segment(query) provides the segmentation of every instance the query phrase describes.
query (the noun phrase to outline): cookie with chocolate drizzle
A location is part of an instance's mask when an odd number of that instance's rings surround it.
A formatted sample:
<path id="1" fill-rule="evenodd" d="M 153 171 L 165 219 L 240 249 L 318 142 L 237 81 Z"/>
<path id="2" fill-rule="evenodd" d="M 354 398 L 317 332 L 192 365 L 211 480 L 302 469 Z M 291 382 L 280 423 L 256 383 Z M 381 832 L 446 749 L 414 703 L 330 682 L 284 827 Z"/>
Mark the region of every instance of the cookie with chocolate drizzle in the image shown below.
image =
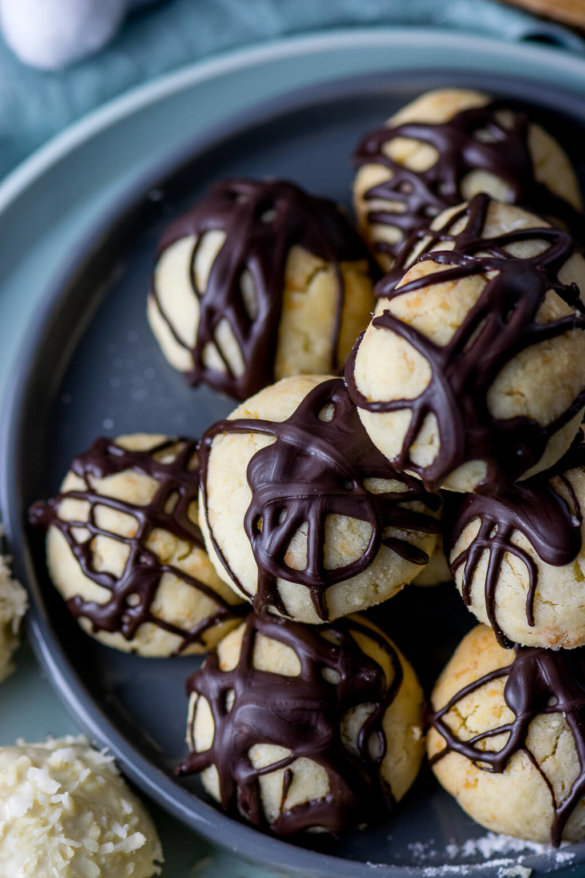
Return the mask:
<path id="1" fill-rule="evenodd" d="M 473 494 L 449 505 L 447 544 L 455 580 L 466 604 L 480 621 L 492 626 L 500 643 L 507 647 L 513 643 L 558 649 L 585 646 L 585 611 L 583 597 L 585 562 L 583 511 L 585 507 L 585 442 L 582 429 L 572 448 L 551 470 L 515 484 L 494 497 Z"/>
<path id="2" fill-rule="evenodd" d="M 303 831 L 323 830 L 336 834 L 385 819 L 415 780 L 424 751 L 422 728 L 424 697 L 413 670 L 391 641 L 370 622 L 355 615 L 318 628 L 267 615 L 250 614 L 241 627 L 226 636 L 186 686 L 190 701 L 187 735 L 191 752 L 179 770 L 182 775 L 200 773 L 205 788 L 223 807 L 278 835 L 287 836 Z"/>
<path id="3" fill-rule="evenodd" d="M 310 624 L 335 619 L 390 598 L 419 573 L 433 550 L 439 525 L 436 516 L 441 498 L 428 493 L 417 478 L 397 475 L 369 440 L 350 401 L 342 379 L 319 376 L 300 376 L 285 379 L 256 395 L 206 432 L 201 446 L 201 524 L 208 552 L 219 574 L 253 604 L 257 612 L 272 611 Z"/>
<path id="4" fill-rule="evenodd" d="M 207 556 L 198 522 L 199 453 L 197 440 L 171 439 L 157 435 L 135 434 L 114 439 L 98 438 L 87 452 L 75 458 L 55 500 L 36 503 L 29 512 L 30 523 L 47 527 L 47 560 L 50 577 L 84 630 L 109 646 L 147 656 L 199 653 L 209 648 L 238 623 L 245 609 L 236 594 L 217 576 Z"/>
<path id="5" fill-rule="evenodd" d="M 432 697 L 431 729 L 428 736 L 428 751 L 432 767 L 440 782 L 472 818 L 488 829 L 541 843 L 559 845 L 561 841 L 577 841 L 585 838 L 585 649 L 555 650 L 517 646 L 511 650 L 499 646 L 492 631 L 484 626 L 476 626 L 462 641 L 436 684 Z"/>
<path id="6" fill-rule="evenodd" d="M 214 184 L 198 204 L 172 224 L 160 242 L 148 303 L 149 322 L 170 364 L 185 373 L 192 386 L 204 383 L 241 401 L 275 380 L 291 374 L 336 372 L 343 366 L 358 334 L 366 327 L 374 303 L 368 251 L 341 208 L 331 201 L 313 196 L 292 183 L 282 181 L 233 179 Z"/>
<path id="7" fill-rule="evenodd" d="M 401 248 L 410 249 L 413 238 L 443 211 L 483 192 L 500 201 L 518 204 L 570 230 L 579 240 L 583 239 L 585 228 L 578 182 L 570 161 L 556 140 L 541 127 L 531 122 L 528 114 L 506 102 L 475 91 L 444 89 L 424 94 L 393 116 L 383 128 L 367 133 L 357 148 L 353 161 L 358 168 L 354 189 L 354 201 L 360 229 L 382 267 L 388 272 Z"/>
<path id="8" fill-rule="evenodd" d="M 585 405 L 585 311 L 579 288 L 585 285 L 585 262 L 567 233 L 520 209 L 478 195 L 470 203 L 443 213 L 422 240 L 423 251 L 405 274 L 391 273 L 379 283 L 380 299 L 372 322 L 356 346 L 346 370 L 349 391 L 370 438 L 398 470 L 417 474 L 429 490 L 477 491 L 494 495 L 514 482 L 553 466 L 569 448 L 579 429 Z"/>

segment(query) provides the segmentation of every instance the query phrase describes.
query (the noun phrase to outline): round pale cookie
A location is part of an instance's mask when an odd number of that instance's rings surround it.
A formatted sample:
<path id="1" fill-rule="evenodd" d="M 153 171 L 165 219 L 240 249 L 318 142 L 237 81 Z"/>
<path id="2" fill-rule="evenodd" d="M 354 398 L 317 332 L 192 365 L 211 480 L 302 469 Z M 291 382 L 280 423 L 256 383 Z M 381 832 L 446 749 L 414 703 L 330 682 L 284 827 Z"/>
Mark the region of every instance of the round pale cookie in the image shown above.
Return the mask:
<path id="1" fill-rule="evenodd" d="M 470 494 L 453 510 L 449 541 L 451 562 L 457 585 L 467 605 L 480 621 L 491 625 L 502 645 L 516 642 L 529 646 L 570 649 L 585 645 L 585 521 L 585 444 L 581 433 L 580 439 L 553 469 L 513 486 L 510 490 L 493 498 Z"/>
<path id="2" fill-rule="evenodd" d="M 98 878 L 103 875 L 109 878 L 150 878 L 161 873 L 162 851 L 156 830 L 145 808 L 128 787 L 118 772 L 112 757 L 89 746 L 85 737 L 68 737 L 37 744 L 0 747 L 0 873 L 8 878 Z"/>
<path id="3" fill-rule="evenodd" d="M 453 580 L 453 576 L 449 566 L 448 560 L 445 554 L 442 535 L 438 535 L 436 545 L 428 563 L 412 582 L 413 585 L 425 587 L 439 585 Z"/>
<path id="4" fill-rule="evenodd" d="M 367 134 L 356 151 L 355 162 L 359 167 L 354 184 L 354 203 L 360 229 L 383 269 L 389 271 L 405 240 L 414 236 L 444 210 L 483 192 L 500 201 L 519 204 L 571 229 L 578 239 L 583 235 L 582 203 L 576 174 L 568 158 L 555 139 L 538 125 L 531 122 L 525 113 L 485 94 L 470 90 L 442 89 L 424 94 L 389 119 L 385 127 Z"/>
<path id="5" fill-rule="evenodd" d="M 251 614 L 241 627 L 228 634 L 188 683 L 190 700 L 187 736 L 191 753 L 181 768 L 183 774 L 200 773 L 204 786 L 215 799 L 252 822 L 281 836 L 305 830 L 339 832 L 382 820 L 415 781 L 424 751 L 423 718 L 424 697 L 412 667 L 389 639 L 371 623 L 357 615 L 317 628 L 266 615 Z"/>
<path id="6" fill-rule="evenodd" d="M 28 602 L 27 595 L 21 584 L 12 578 L 7 558 L 0 554 L 0 683 L 13 671 L 12 657 L 20 642 L 19 633 L 21 622 L 28 608 Z"/>
<path id="7" fill-rule="evenodd" d="M 534 648 L 505 649 L 499 646 L 492 631 L 484 626 L 477 626 L 464 638 L 440 676 L 432 695 L 431 728 L 428 735 L 428 753 L 437 779 L 472 818 L 488 829 L 540 843 L 582 840 L 585 836 L 585 655 L 584 649 L 558 651 Z"/>
<path id="8" fill-rule="evenodd" d="M 51 578 L 85 631 L 109 646 L 146 656 L 199 653 L 214 645 L 238 620 L 240 599 L 216 574 L 206 554 L 198 522 L 198 444 L 195 440 L 175 439 L 149 434 L 135 434 L 114 439 L 98 438 L 87 452 L 75 458 L 55 500 L 33 506 L 30 519 L 47 527 L 47 562 Z"/>
<path id="9" fill-rule="evenodd" d="M 479 194 L 470 202 L 439 217 L 422 253 L 403 277 L 390 275 L 380 283 L 384 295 L 345 372 L 350 393 L 370 438 L 398 470 L 417 474 L 431 491 L 442 487 L 454 491 L 496 493 L 515 481 L 551 467 L 568 450 L 579 428 L 585 403 L 585 315 L 577 284 L 585 279 L 585 263 L 568 234 L 515 206 L 503 205 Z"/>
<path id="10" fill-rule="evenodd" d="M 160 243 L 148 301 L 148 319 L 166 357 L 175 368 L 185 373 L 192 386 L 203 382 L 241 401 L 277 379 L 294 374 L 336 372 L 346 362 L 356 337 L 367 325 L 374 303 L 368 251 L 340 207 L 331 201 L 313 196 L 291 183 L 280 181 L 231 180 L 215 184 L 201 202 L 171 226 Z"/>
<path id="11" fill-rule="evenodd" d="M 428 494 L 417 479 L 397 476 L 367 437 L 341 379 L 318 376 L 299 376 L 285 379 L 253 397 L 205 433 L 201 450 L 201 524 L 207 550 L 218 572 L 260 612 L 267 610 L 312 624 L 334 619 L 379 603 L 393 596 L 418 574 L 434 548 L 438 523 L 432 516 L 440 505 L 440 497 Z"/>

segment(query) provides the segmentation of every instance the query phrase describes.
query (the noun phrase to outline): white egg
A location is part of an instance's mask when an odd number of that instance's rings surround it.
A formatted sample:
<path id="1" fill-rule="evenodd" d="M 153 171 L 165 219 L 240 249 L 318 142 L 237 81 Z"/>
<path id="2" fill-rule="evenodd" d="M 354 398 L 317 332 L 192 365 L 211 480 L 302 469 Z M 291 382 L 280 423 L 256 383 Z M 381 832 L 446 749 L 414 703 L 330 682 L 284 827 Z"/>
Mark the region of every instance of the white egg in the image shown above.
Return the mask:
<path id="1" fill-rule="evenodd" d="M 129 7 L 135 4 L 127 0 L 0 0 L 0 22 L 6 42 L 22 62 L 46 70 L 58 70 L 98 50 L 108 43 L 120 26 Z"/>

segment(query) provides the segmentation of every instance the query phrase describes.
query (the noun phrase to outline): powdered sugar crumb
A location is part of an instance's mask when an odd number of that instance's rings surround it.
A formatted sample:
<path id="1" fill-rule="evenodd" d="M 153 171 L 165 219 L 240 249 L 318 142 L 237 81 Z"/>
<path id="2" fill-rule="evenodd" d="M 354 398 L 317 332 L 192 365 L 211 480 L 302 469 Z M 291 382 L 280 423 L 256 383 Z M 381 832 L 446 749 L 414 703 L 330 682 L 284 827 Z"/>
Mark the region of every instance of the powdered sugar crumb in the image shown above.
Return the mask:
<path id="1" fill-rule="evenodd" d="M 474 839 L 468 839 L 459 849 L 458 854 L 464 857 L 475 856 L 479 854 L 486 860 L 497 854 L 507 854 L 521 852 L 540 854 L 556 850 L 551 846 L 523 840 L 511 836 L 495 834 L 491 832 L 482 837 Z"/>
<path id="2" fill-rule="evenodd" d="M 528 878 L 533 870 L 523 864 L 527 857 L 534 855 L 551 854 L 557 865 L 569 863 L 575 856 L 574 852 L 565 848 L 557 849 L 547 844 L 541 844 L 504 835 L 499 835 L 491 832 L 482 837 L 469 839 L 460 844 L 452 839 L 443 849 L 434 839 L 414 842 L 407 846 L 412 858 L 421 865 L 426 861 L 443 861 L 442 865 L 428 865 L 423 871 L 424 878 L 434 878 L 439 875 L 448 874 L 463 876 L 473 867 L 473 863 L 444 863 L 444 860 L 459 860 L 472 859 L 476 862 L 481 858 L 497 869 L 498 878 Z"/>
<path id="3" fill-rule="evenodd" d="M 421 861 L 427 859 L 434 858 L 437 853 L 435 839 L 430 839 L 425 842 L 419 841 L 408 844 L 408 850 L 414 858 Z"/>
<path id="4" fill-rule="evenodd" d="M 504 869 L 500 869 L 498 873 L 498 878 L 529 878 L 532 873 L 532 869 L 518 864 Z"/>
<path id="5" fill-rule="evenodd" d="M 559 850 L 556 854 L 556 862 L 560 864 L 565 863 L 572 861 L 575 857 L 575 853 L 571 851 L 565 850 Z"/>
<path id="6" fill-rule="evenodd" d="M 463 876 L 472 872 L 473 868 L 473 864 L 459 864 L 457 865 L 451 865 L 429 866 L 424 868 L 422 872 L 424 878 L 439 878 L 439 876 L 450 875 Z M 498 878 L 507 878 L 505 871 L 511 867 L 517 868 L 517 864 L 508 858 L 503 858 L 490 861 L 490 866 L 502 868 L 498 870 Z"/>

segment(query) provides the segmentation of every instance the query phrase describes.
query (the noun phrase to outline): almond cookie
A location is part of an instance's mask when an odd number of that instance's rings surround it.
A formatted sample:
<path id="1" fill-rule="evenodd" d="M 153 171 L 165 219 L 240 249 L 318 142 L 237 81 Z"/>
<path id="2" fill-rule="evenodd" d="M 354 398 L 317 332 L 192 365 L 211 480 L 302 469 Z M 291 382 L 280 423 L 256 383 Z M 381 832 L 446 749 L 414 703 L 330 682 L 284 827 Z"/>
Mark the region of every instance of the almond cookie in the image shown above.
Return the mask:
<path id="1" fill-rule="evenodd" d="M 237 408 L 229 418 L 213 426 L 203 437 L 201 452 L 201 525 L 208 553 L 219 574 L 260 612 L 267 610 L 307 623 L 320 623 L 372 606 L 393 596 L 422 570 L 434 548 L 438 524 L 433 515 L 440 505 L 440 498 L 427 492 L 416 478 L 398 476 L 368 439 L 341 379 L 322 376 L 295 376 L 268 387 Z"/>
<path id="2" fill-rule="evenodd" d="M 418 772 L 424 752 L 423 719 L 423 694 L 413 669 L 390 640 L 368 620 L 355 616 L 318 628 L 270 616 L 251 614 L 243 625 L 226 636 L 188 683 L 190 700 L 187 736 L 191 753 L 181 768 L 182 774 L 200 773 L 205 788 L 224 808 L 233 810 L 254 824 L 284 837 L 305 830 L 338 833 L 384 819 L 411 786 Z"/>
<path id="3" fill-rule="evenodd" d="M 585 264 L 569 235 L 521 209 L 478 195 L 469 203 L 440 215 L 424 242 L 424 250 L 404 275 L 391 273 L 378 284 L 382 293 L 374 317 L 345 370 L 350 393 L 370 438 L 397 470 L 417 474 L 429 490 L 476 491 L 494 494 L 516 481 L 551 467 L 567 451 L 578 431 L 585 404 L 585 309 L 579 295 Z"/>
<path id="4" fill-rule="evenodd" d="M 277 379 L 293 374 L 337 372 L 344 364 L 358 335 L 366 326 L 373 308 L 373 287 L 367 250 L 343 211 L 332 201 L 312 196 L 293 184 L 281 181 L 230 180 L 213 185 L 204 199 L 170 227 L 160 243 L 148 301 L 148 319 L 168 362 L 186 375 L 192 386 L 202 382 L 241 401 Z"/>
<path id="5" fill-rule="evenodd" d="M 216 643 L 237 621 L 239 597 L 217 576 L 207 556 L 198 524 L 198 444 L 195 440 L 171 439 L 157 435 L 135 434 L 114 439 L 98 438 L 89 451 L 75 458 L 56 499 L 31 508 L 31 521 L 47 526 L 47 562 L 51 578 L 84 630 L 108 645 L 145 656 L 165 656 L 177 653 L 200 653 Z"/>
<path id="6" fill-rule="evenodd" d="M 572 230 L 576 237 L 583 238 L 582 205 L 577 178 L 568 158 L 556 140 L 542 128 L 531 121 L 528 114 L 506 102 L 475 91 L 454 89 L 442 89 L 424 94 L 389 119 L 384 128 L 366 134 L 354 155 L 358 170 L 354 186 L 354 203 L 360 229 L 383 269 L 389 271 L 403 244 L 429 225 L 432 219 L 448 207 L 457 205 L 483 192 L 500 201 L 518 204 Z"/>
<path id="7" fill-rule="evenodd" d="M 583 840 L 585 834 L 585 650 L 551 650 L 519 646 L 514 649 L 505 649 L 498 644 L 492 630 L 478 625 L 464 638 L 439 678 L 432 696 L 431 729 L 428 736 L 428 752 L 434 772 L 441 783 L 471 817 L 487 829 L 541 843 Z"/>
<path id="8" fill-rule="evenodd" d="M 507 645 L 515 642 L 529 646 L 573 648 L 585 645 L 585 559 L 583 511 L 585 507 L 585 445 L 582 431 L 576 443 L 554 468 L 515 485 L 494 497 L 470 494 L 458 504 L 452 504 L 448 542 L 455 580 L 466 604 L 479 620 L 493 627 L 500 643 Z"/>

